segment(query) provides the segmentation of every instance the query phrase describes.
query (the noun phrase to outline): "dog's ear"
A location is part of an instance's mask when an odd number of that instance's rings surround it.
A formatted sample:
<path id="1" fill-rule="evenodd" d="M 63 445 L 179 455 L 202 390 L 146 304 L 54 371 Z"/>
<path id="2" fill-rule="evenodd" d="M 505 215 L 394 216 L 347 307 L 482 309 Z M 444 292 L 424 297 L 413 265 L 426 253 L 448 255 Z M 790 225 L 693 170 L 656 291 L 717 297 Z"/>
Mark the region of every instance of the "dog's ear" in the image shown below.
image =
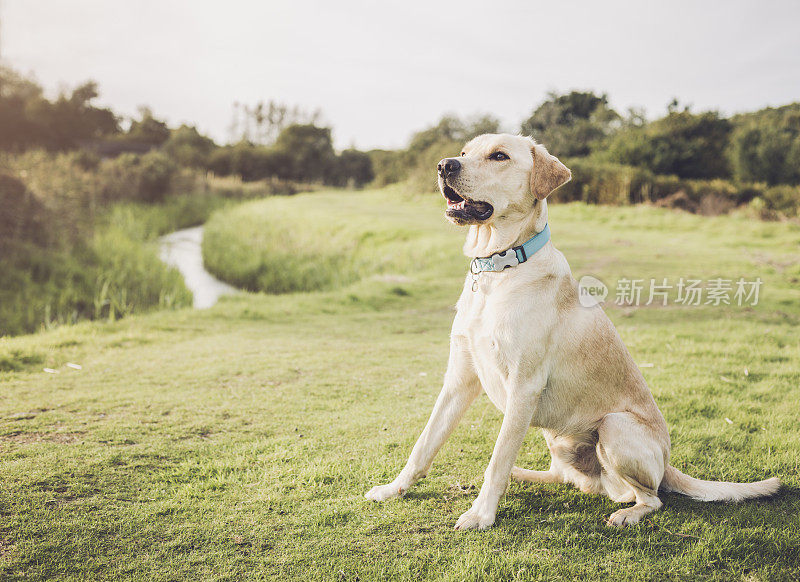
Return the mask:
<path id="1" fill-rule="evenodd" d="M 533 160 L 533 168 L 531 174 L 531 190 L 538 200 L 544 200 L 550 193 L 570 180 L 572 176 L 570 170 L 559 160 L 548 152 L 545 147 L 539 144 L 534 144 L 531 149 Z"/>

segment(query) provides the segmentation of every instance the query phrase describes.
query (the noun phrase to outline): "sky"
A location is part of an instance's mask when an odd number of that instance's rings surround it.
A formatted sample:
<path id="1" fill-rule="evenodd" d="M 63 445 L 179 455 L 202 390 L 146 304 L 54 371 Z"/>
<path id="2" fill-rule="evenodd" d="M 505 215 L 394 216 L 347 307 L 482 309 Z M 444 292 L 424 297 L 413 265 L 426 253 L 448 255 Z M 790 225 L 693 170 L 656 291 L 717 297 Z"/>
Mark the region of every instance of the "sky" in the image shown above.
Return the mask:
<path id="1" fill-rule="evenodd" d="M 661 115 L 674 97 L 698 110 L 715 109 L 727 114 L 800 101 L 800 3 L 795 0 L 672 1 L 668 2 L 555 0 L 452 1 L 282 0 L 0 0 L 0 56 L 6 64 L 34 76 L 52 95 L 91 79 L 100 83 L 100 103 L 131 116 L 144 104 L 171 124 L 189 123 L 223 143 L 229 139 L 234 102 L 252 104 L 270 99 L 311 110 L 320 108 L 339 148 L 403 148 L 414 132 L 434 123 L 445 113 L 464 115 L 490 112 L 501 120 L 505 129 L 514 132 L 550 91 L 589 90 L 608 93 L 611 105 L 623 113 L 629 107 L 643 107 L 650 117 Z"/>

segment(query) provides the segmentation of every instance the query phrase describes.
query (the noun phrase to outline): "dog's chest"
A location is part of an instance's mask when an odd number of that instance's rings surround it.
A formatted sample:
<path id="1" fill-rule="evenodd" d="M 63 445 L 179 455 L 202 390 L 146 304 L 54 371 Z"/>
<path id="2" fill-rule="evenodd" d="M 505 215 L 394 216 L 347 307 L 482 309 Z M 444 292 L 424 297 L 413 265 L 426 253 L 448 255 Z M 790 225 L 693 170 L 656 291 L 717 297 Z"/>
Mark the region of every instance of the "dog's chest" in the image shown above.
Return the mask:
<path id="1" fill-rule="evenodd" d="M 515 322 L 515 314 L 505 312 L 500 304 L 479 293 L 465 301 L 459 301 L 458 310 L 453 327 L 453 335 L 464 336 L 472 364 L 488 397 L 499 410 L 504 412 L 510 378 L 517 375 L 521 358 L 520 347 L 524 341 L 520 333 L 519 321 Z"/>

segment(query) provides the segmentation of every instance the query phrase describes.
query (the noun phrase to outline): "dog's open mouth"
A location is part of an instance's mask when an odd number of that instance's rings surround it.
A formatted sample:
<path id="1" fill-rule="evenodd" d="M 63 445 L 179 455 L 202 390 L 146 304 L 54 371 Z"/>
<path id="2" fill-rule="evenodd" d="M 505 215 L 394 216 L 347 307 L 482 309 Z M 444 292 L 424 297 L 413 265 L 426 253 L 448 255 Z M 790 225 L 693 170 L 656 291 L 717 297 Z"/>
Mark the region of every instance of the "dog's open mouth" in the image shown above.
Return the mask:
<path id="1" fill-rule="evenodd" d="M 447 202 L 446 216 L 458 223 L 472 223 L 484 221 L 491 217 L 493 210 L 492 205 L 486 202 L 470 200 L 469 198 L 463 197 L 454 189 L 448 185 L 444 184 L 442 188 L 442 192 Z"/>

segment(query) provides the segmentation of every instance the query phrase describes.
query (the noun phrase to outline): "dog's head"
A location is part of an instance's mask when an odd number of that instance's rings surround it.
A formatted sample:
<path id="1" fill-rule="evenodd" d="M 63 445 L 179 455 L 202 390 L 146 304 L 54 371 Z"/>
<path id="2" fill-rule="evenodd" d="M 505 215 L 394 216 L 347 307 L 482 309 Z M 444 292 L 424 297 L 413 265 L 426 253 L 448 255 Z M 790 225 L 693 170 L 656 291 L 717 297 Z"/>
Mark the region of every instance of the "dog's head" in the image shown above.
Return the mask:
<path id="1" fill-rule="evenodd" d="M 447 201 L 446 217 L 457 225 L 489 224 L 529 214 L 537 200 L 544 200 L 551 192 L 571 179 L 571 171 L 531 138 L 506 134 L 485 134 L 475 138 L 465 145 L 459 157 L 440 160 L 438 167 L 439 187 Z"/>

